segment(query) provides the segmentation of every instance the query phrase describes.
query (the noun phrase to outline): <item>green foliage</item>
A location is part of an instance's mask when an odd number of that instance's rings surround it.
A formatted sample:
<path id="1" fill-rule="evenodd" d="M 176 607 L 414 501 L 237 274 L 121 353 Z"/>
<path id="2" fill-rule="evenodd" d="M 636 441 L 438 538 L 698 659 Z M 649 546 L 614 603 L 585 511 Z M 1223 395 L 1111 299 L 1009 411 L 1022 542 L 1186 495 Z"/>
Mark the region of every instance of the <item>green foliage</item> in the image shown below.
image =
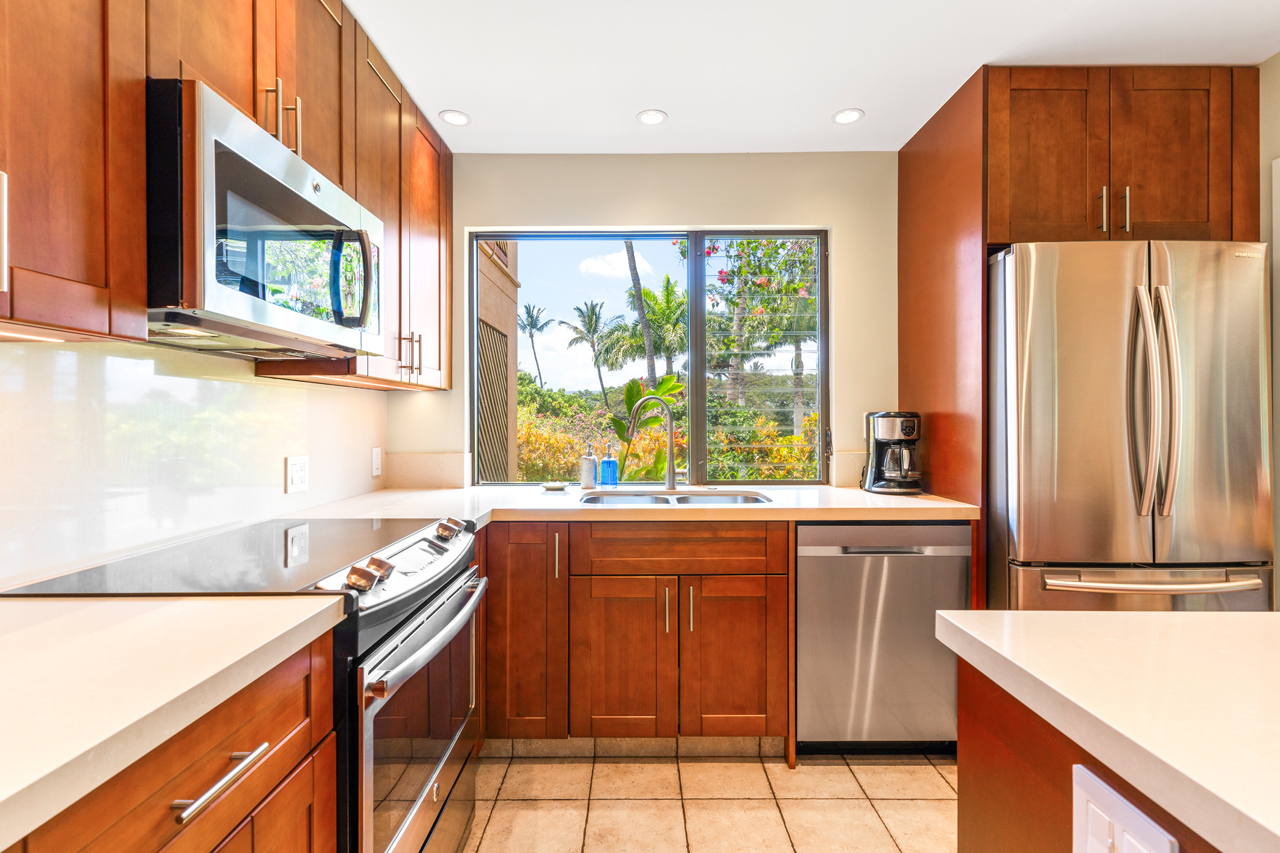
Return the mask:
<path id="1" fill-rule="evenodd" d="M 640 432 L 664 424 L 665 419 L 661 404 L 656 400 L 649 400 L 635 413 L 636 425 L 634 433 L 629 432 L 630 419 L 612 415 L 611 420 L 615 434 L 624 446 L 619 463 L 620 478 L 627 480 L 641 479 L 641 471 L 629 476 L 626 471 L 627 462 L 633 442 Z M 686 388 L 673 374 L 662 378 L 653 390 L 647 390 L 639 379 L 630 380 L 624 388 L 624 404 L 626 412 L 634 412 L 640 400 L 647 396 L 658 396 L 669 405 L 674 407 L 677 397 Z M 662 450 L 663 464 L 659 469 L 665 477 L 665 450 Z"/>
<path id="2" fill-rule="evenodd" d="M 531 407 L 536 414 L 562 417 L 582 413 L 587 415 L 596 411 L 600 408 L 579 394 L 558 390 L 547 389 L 539 386 L 535 378 L 530 374 L 522 370 L 517 372 L 517 407 Z"/>

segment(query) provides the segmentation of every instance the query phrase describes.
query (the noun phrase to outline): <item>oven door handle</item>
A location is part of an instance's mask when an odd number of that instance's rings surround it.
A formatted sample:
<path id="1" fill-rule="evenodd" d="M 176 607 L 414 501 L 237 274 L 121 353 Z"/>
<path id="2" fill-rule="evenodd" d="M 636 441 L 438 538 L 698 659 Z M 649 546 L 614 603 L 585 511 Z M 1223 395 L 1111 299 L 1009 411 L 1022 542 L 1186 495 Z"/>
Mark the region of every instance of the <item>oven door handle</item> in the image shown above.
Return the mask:
<path id="1" fill-rule="evenodd" d="M 444 628 L 399 665 L 388 671 L 372 673 L 364 688 L 365 703 L 389 697 L 402 684 L 414 675 L 454 640 L 468 624 L 480 605 L 488 586 L 488 578 L 479 578 L 468 585 L 475 591 L 464 607 Z"/>

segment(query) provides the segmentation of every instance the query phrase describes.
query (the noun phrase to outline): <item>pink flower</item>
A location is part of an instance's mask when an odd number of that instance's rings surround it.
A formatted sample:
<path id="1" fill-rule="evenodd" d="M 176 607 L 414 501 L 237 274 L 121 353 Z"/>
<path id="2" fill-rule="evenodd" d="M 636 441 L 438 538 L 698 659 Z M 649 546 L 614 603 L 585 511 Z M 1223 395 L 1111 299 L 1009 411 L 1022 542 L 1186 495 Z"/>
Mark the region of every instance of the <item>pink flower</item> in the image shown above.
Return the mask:
<path id="1" fill-rule="evenodd" d="M 756 279 L 755 283 L 759 286 L 764 286 L 769 283 L 766 277 L 762 277 L 757 279 Z"/>
<path id="2" fill-rule="evenodd" d="M 801 287 L 799 294 L 802 297 L 807 298 L 809 295 L 806 287 Z"/>
<path id="3" fill-rule="evenodd" d="M 713 249 L 709 247 L 705 250 L 706 257 L 707 256 L 711 256 Z"/>
<path id="4" fill-rule="evenodd" d="M 725 270 L 721 269 L 718 273 L 718 277 L 720 284 L 727 284 L 730 278 L 729 273 Z"/>
<path id="5" fill-rule="evenodd" d="M 762 315 L 766 312 L 763 306 L 760 306 L 753 310 L 753 315 Z"/>

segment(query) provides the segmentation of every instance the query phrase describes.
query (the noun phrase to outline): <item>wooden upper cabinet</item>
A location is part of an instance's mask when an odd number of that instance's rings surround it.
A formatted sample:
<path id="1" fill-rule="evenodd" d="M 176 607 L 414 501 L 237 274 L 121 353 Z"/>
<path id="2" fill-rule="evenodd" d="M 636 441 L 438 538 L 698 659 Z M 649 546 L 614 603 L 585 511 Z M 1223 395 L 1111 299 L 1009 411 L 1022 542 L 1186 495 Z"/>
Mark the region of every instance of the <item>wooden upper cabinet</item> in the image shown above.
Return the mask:
<path id="1" fill-rule="evenodd" d="M 401 306 L 401 333 L 404 346 L 402 367 L 406 381 L 434 388 L 450 388 L 450 336 L 448 332 L 450 313 L 449 237 L 447 217 L 450 201 L 452 157 L 440 138 L 415 107 L 402 112 L 405 189 L 402 200 L 404 224 Z"/>
<path id="2" fill-rule="evenodd" d="M 1111 69 L 1112 155 L 1112 197 L 1113 239 L 1229 240 L 1232 234 L 1232 68 L 1187 67 L 1142 67 Z"/>
<path id="3" fill-rule="evenodd" d="M 577 737 L 675 737 L 678 729 L 680 620 L 676 577 L 575 577 L 571 578 L 570 631 L 570 735 Z"/>
<path id="4" fill-rule="evenodd" d="M 283 123 L 282 141 L 327 178 L 350 193 L 354 191 L 355 163 L 355 94 L 356 24 L 349 10 L 337 0 L 276 0 L 276 66 L 283 90 L 283 104 L 297 108 L 287 114 Z"/>
<path id="5" fill-rule="evenodd" d="M 569 574 L 567 570 L 568 529 L 566 524 L 496 522 L 488 525 L 485 572 L 490 584 L 486 599 L 486 735 L 498 738 L 539 738 L 566 737 L 568 733 L 568 684 Z"/>
<path id="6" fill-rule="evenodd" d="M 144 0 L 0 0 L 0 51 L 6 56 L 0 71 L 0 170 L 8 175 L 9 269 L 0 270 L 0 320 L 61 329 L 95 335 L 140 339 L 146 337 L 145 98 L 146 6 Z"/>
<path id="7" fill-rule="evenodd" d="M 787 598 L 786 576 L 681 576 L 679 593 L 680 703 L 680 734 L 687 736 L 785 736 L 787 732 Z"/>
<path id="8" fill-rule="evenodd" d="M 1108 139 L 1108 72 L 1107 68 L 990 68 L 988 82 L 988 199 L 989 241 L 995 243 L 1107 239 L 1103 226 L 1103 189 L 1108 183 L 1109 164 Z"/>

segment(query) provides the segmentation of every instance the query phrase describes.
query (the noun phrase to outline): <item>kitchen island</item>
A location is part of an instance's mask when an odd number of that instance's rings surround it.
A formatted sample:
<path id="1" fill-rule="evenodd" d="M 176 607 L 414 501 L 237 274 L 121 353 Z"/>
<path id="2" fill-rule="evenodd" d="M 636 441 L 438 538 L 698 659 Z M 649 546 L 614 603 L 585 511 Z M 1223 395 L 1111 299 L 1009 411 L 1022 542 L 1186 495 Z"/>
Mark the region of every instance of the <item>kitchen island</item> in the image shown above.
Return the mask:
<path id="1" fill-rule="evenodd" d="M 1085 765 L 1180 841 L 1182 853 L 1280 850 L 1280 742 L 1275 735 L 1280 713 L 1280 688 L 1274 675 L 1280 640 L 1280 617 L 1273 613 L 941 611 L 936 620 L 937 637 L 959 655 L 959 837 L 960 851 L 1071 850 L 1072 764 Z"/>

